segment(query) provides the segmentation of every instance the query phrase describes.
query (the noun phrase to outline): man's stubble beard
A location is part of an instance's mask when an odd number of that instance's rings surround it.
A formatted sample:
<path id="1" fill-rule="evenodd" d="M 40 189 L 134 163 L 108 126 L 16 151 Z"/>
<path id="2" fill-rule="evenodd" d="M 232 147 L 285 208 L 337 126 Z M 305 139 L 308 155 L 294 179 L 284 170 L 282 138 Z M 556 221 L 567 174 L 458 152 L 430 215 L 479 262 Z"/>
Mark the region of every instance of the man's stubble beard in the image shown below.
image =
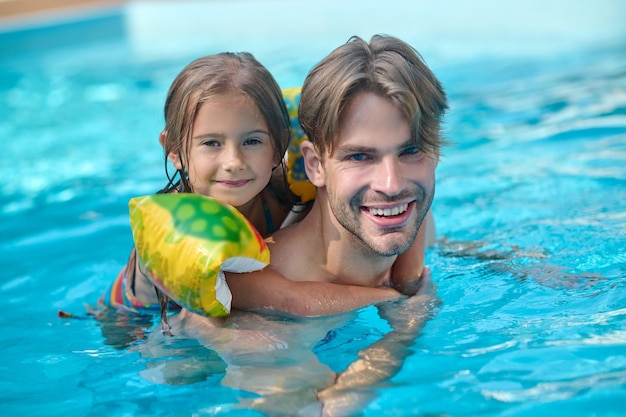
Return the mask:
<path id="1" fill-rule="evenodd" d="M 399 242 L 393 242 L 390 247 L 381 247 L 380 243 L 381 237 L 376 237 L 368 235 L 358 220 L 362 215 L 360 210 L 363 200 L 363 193 L 357 193 L 350 201 L 348 206 L 338 203 L 338 199 L 334 198 L 334 193 L 328 187 L 326 188 L 328 201 L 331 212 L 339 224 L 350 233 L 356 243 L 364 248 L 365 252 L 369 252 L 373 255 L 378 256 L 390 257 L 404 253 L 412 246 L 419 231 L 419 229 L 431 206 L 434 198 L 435 187 L 433 182 L 432 193 L 427 193 L 422 186 L 418 186 L 416 193 L 404 192 L 392 199 L 386 199 L 386 203 L 397 201 L 406 201 L 407 195 L 412 197 L 416 194 L 414 210 L 417 210 L 417 214 L 413 229 L 409 230 L 408 235 Z"/>

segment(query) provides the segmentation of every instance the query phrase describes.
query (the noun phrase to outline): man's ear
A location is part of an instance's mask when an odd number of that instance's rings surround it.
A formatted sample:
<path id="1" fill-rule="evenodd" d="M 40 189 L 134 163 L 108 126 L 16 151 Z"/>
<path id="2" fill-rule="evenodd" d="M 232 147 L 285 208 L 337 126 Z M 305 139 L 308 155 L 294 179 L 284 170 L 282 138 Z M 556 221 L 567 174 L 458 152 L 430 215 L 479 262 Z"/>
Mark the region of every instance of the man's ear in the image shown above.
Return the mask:
<path id="1" fill-rule="evenodd" d="M 301 143 L 301 153 L 304 161 L 304 165 L 307 176 L 311 182 L 317 187 L 325 187 L 325 173 L 321 158 L 315 146 L 310 141 L 306 140 Z"/>
<path id="2" fill-rule="evenodd" d="M 176 150 L 172 150 L 168 155 L 169 160 L 170 159 L 174 166 L 177 170 L 182 170 L 182 166 L 183 166 L 178 149 L 174 149 Z M 165 149 L 166 140 L 167 132 L 168 131 L 164 130 L 160 133 L 159 140 L 161 146 Z"/>

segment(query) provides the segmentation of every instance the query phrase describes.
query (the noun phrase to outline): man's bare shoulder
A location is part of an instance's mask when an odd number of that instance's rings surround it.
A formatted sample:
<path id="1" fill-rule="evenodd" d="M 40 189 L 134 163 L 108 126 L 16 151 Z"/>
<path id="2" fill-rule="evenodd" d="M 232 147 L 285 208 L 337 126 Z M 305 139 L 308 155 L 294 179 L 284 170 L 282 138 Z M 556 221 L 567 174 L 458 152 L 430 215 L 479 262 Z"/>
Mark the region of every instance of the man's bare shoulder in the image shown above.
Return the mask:
<path id="1" fill-rule="evenodd" d="M 299 246 L 303 244 L 303 234 L 307 232 L 305 227 L 303 227 L 302 223 L 295 223 L 282 228 L 277 231 L 271 236 L 266 239 L 272 255 L 278 255 L 283 253 L 287 254 L 293 251 L 297 251 Z"/>
<path id="2" fill-rule="evenodd" d="M 305 221 L 285 227 L 279 230 L 266 240 L 270 251 L 270 265 L 276 270 L 293 281 L 310 280 L 312 276 L 316 276 L 311 269 L 320 264 L 316 261 L 319 257 L 315 250 L 319 246 L 316 242 L 320 231 L 311 229 L 310 224 Z M 303 274 L 307 269 L 309 273 Z"/>

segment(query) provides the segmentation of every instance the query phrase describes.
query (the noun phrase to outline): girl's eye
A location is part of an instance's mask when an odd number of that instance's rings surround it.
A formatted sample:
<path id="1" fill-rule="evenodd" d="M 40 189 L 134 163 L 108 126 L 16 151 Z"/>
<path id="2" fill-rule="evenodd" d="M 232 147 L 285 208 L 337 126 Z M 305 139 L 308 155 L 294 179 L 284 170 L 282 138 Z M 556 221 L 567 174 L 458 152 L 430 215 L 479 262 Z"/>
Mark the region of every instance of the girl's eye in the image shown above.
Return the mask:
<path id="1" fill-rule="evenodd" d="M 261 140 L 257 138 L 247 138 L 244 142 L 243 144 L 246 145 L 257 145 L 263 143 L 262 140 Z"/>
<path id="2" fill-rule="evenodd" d="M 203 145 L 209 147 L 217 147 L 221 146 L 221 143 L 219 141 L 215 140 L 208 140 L 204 142 L 203 141 Z"/>

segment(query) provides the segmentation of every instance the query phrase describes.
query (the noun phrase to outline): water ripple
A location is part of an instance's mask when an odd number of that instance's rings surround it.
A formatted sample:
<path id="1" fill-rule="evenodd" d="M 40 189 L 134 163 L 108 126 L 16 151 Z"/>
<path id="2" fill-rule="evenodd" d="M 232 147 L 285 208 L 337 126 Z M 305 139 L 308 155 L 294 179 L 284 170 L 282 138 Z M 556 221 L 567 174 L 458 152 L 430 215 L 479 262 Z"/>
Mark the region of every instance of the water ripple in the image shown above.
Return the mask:
<path id="1" fill-rule="evenodd" d="M 500 390 L 487 388 L 480 391 L 485 397 L 504 402 L 519 402 L 536 401 L 545 402 L 562 400 L 573 397 L 588 389 L 597 389 L 611 387 L 618 387 L 626 385 L 626 371 L 615 371 L 578 378 L 568 381 L 539 383 L 532 387 L 524 389 L 516 389 Z"/>

